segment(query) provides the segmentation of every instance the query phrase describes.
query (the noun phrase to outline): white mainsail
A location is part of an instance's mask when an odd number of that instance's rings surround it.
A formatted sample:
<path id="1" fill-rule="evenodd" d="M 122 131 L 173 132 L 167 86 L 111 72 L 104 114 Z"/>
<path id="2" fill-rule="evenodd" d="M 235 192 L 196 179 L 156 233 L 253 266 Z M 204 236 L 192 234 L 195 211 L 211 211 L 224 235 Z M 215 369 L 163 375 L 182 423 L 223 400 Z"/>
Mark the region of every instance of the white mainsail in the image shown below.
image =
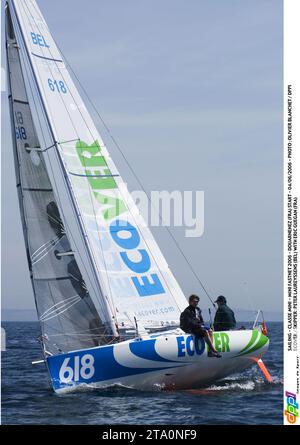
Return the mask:
<path id="1" fill-rule="evenodd" d="M 131 313 L 146 326 L 168 322 L 178 322 L 180 313 L 186 305 L 186 299 L 163 256 L 149 229 L 146 225 L 119 174 L 71 78 L 62 56 L 53 39 L 39 8 L 34 0 L 8 0 L 13 23 L 16 30 L 18 44 L 24 52 L 30 66 L 39 98 L 49 126 L 52 138 L 43 136 L 47 142 L 45 146 L 41 143 L 45 165 L 61 212 L 72 250 L 89 292 L 102 319 L 110 323 L 112 330 L 116 333 L 115 322 L 125 320 L 125 313 Z"/>
<path id="2" fill-rule="evenodd" d="M 8 8 L 6 10 L 6 33 L 8 78 L 10 92 L 9 96 L 17 187 L 28 262 L 38 315 L 41 325 L 43 337 L 51 339 L 46 345 L 48 352 L 54 353 L 96 346 L 105 342 L 110 333 L 110 328 L 106 328 L 102 322 L 84 283 L 76 261 L 70 253 L 71 248 L 60 213 L 52 186 L 47 172 L 39 139 L 36 132 L 29 103 L 21 64 L 19 47 L 17 43 Z"/>

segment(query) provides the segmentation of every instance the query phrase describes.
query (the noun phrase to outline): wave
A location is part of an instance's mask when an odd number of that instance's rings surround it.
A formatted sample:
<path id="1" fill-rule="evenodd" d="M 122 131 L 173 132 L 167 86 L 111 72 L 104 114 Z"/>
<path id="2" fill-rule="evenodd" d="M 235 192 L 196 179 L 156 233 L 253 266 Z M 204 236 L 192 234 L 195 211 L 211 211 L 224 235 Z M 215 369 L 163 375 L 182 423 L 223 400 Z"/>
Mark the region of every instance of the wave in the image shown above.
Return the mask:
<path id="1" fill-rule="evenodd" d="M 97 392 L 97 391 L 101 392 L 101 396 L 106 394 L 109 395 L 117 394 L 118 392 L 131 391 L 138 391 L 133 388 L 120 383 L 114 383 L 101 386 L 92 383 L 88 384 L 83 382 L 80 386 L 75 385 L 73 386 L 69 386 L 65 388 L 61 389 L 59 393 L 55 393 L 56 396 L 65 396 L 66 394 L 83 393 L 90 391 Z"/>
<path id="2" fill-rule="evenodd" d="M 229 377 L 204 389 L 196 389 L 186 390 L 186 392 L 193 394 L 213 394 L 219 391 L 257 391 L 265 390 L 269 388 L 273 388 L 274 386 L 283 385 L 283 379 L 277 376 L 273 377 L 273 382 L 269 383 L 262 377 L 255 377 L 251 378 L 247 377 L 236 376 L 234 377 Z"/>

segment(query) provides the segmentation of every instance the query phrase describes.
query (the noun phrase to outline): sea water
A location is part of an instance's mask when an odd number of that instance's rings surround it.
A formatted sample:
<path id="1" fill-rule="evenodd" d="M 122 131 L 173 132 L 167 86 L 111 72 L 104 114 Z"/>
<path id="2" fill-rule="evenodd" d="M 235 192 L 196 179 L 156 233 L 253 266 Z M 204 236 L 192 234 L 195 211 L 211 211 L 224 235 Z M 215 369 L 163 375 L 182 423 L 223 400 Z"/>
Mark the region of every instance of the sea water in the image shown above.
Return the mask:
<path id="1" fill-rule="evenodd" d="M 270 342 L 270 348 L 263 360 L 273 378 L 272 385 L 266 382 L 257 366 L 219 381 L 208 388 L 182 391 L 154 392 L 143 392 L 116 386 L 105 389 L 97 389 L 57 396 L 51 389 L 45 365 L 41 364 L 33 366 L 31 362 L 42 358 L 40 346 L 37 339 L 40 333 L 38 322 L 3 322 L 2 326 L 6 332 L 6 351 L 2 353 L 2 424 L 137 424 L 160 425 L 243 424 L 281 424 L 283 409 L 282 389 L 283 379 L 283 325 L 279 322 L 268 323 Z"/>

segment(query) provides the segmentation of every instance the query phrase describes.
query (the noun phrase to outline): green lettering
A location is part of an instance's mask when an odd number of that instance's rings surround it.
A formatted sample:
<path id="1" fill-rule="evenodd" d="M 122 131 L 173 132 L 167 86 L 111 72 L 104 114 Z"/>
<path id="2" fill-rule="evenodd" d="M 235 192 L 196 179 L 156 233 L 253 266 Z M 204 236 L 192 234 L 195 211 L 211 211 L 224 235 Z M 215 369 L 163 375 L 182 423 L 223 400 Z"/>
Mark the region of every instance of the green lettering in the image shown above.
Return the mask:
<path id="1" fill-rule="evenodd" d="M 127 209 L 124 203 L 121 199 L 103 195 L 100 193 L 94 191 L 94 195 L 100 204 L 110 204 L 108 205 L 112 206 L 105 210 L 102 210 L 102 212 L 104 219 L 108 220 L 113 218 L 125 212 Z"/>
<path id="2" fill-rule="evenodd" d="M 220 335 L 219 333 L 215 333 L 213 334 L 214 338 L 214 343 L 215 349 L 219 352 L 221 352 L 222 348 L 221 342 Z"/>
<path id="3" fill-rule="evenodd" d="M 112 189 L 117 188 L 116 182 L 115 182 L 114 178 L 110 176 L 104 177 L 97 177 L 89 176 L 90 175 L 99 175 L 103 174 L 106 175 L 110 175 L 111 173 L 109 169 L 104 169 L 103 173 L 100 171 L 96 171 L 92 172 L 86 169 L 86 173 L 88 176 L 88 180 L 92 189 L 95 190 L 108 189 Z"/>
<path id="4" fill-rule="evenodd" d="M 95 167 L 106 166 L 107 164 L 105 159 L 101 154 L 101 148 L 98 141 L 96 140 L 93 144 L 89 145 L 82 141 L 77 142 L 76 147 L 81 163 L 84 167 Z"/>
<path id="5" fill-rule="evenodd" d="M 100 193 L 96 192 L 96 190 L 114 189 L 118 187 L 115 180 L 111 175 L 109 167 L 98 171 L 86 169 L 85 171 L 89 183 L 93 191 L 95 197 L 100 204 L 107 204 L 111 206 L 102 211 L 103 217 L 107 220 L 111 219 L 127 211 L 127 209 L 122 199 L 106 196 Z M 101 148 L 99 143 L 96 139 L 91 145 L 86 144 L 85 142 L 80 140 L 76 145 L 76 149 L 82 165 L 84 167 L 108 167 L 105 159 L 101 154 Z M 108 175 L 106 176 L 100 176 L 102 175 Z"/>
<path id="6" fill-rule="evenodd" d="M 230 351 L 229 344 L 229 338 L 228 334 L 227 334 L 223 332 L 224 333 L 220 333 L 222 346 L 222 352 L 228 352 Z"/>

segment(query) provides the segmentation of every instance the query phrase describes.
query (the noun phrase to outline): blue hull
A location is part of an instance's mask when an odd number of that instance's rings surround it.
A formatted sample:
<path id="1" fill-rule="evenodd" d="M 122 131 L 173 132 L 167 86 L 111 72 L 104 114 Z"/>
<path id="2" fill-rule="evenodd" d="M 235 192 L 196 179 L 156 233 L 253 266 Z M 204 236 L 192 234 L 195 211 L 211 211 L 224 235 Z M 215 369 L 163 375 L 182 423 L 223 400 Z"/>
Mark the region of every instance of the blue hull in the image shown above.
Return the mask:
<path id="1" fill-rule="evenodd" d="M 191 388 L 206 385 L 230 374 L 244 369 L 251 366 L 255 363 L 254 359 L 261 358 L 268 348 L 269 340 L 260 333 L 253 336 L 253 331 L 233 331 L 226 333 L 214 333 L 214 339 L 215 347 L 222 353 L 222 359 L 208 357 L 206 344 L 202 338 L 196 338 L 191 335 L 180 335 L 165 333 L 142 340 L 132 340 L 110 345 L 75 351 L 64 354 L 47 357 L 47 364 L 53 388 L 56 392 L 63 392 L 75 390 L 79 387 L 103 387 L 118 384 L 138 389 L 146 389 Z"/>

